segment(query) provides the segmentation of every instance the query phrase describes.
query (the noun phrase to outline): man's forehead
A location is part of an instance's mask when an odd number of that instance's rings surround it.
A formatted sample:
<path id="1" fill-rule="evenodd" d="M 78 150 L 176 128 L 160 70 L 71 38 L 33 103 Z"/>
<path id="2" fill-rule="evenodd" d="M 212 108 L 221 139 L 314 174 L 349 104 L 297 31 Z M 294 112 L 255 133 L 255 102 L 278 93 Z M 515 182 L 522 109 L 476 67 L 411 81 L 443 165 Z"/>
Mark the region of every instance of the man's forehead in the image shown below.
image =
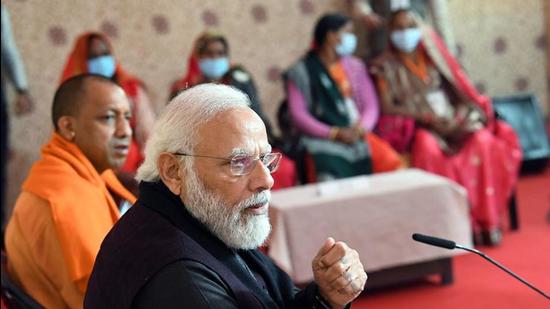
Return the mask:
<path id="1" fill-rule="evenodd" d="M 115 84 L 104 81 L 90 81 L 86 86 L 82 95 L 85 96 L 83 101 L 85 106 L 92 109 L 111 109 L 130 108 L 130 103 L 123 89 Z"/>
<path id="2" fill-rule="evenodd" d="M 236 108 L 219 114 L 211 120 L 200 129 L 199 143 L 198 147 L 207 150 L 215 151 L 220 154 L 228 155 L 240 153 L 251 153 L 264 152 L 272 147 L 268 143 L 265 126 L 262 121 L 253 111 L 248 108 Z"/>

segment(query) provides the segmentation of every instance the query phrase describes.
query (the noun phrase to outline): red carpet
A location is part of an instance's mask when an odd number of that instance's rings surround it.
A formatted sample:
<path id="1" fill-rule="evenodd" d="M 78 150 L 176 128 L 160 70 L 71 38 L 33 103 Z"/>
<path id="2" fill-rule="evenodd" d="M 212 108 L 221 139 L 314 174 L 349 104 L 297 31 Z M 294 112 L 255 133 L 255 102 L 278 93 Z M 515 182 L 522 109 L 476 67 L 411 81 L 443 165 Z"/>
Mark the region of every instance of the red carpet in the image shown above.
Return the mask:
<path id="1" fill-rule="evenodd" d="M 353 308 L 367 309 L 388 308 L 426 309 L 433 308 L 466 308 L 470 309 L 483 308 L 550 308 L 550 302 L 540 295 L 480 257 L 472 254 L 455 257 L 453 261 L 455 281 L 451 286 L 440 286 L 435 279 L 369 293 L 354 302 Z M 520 223 L 519 231 L 505 231 L 502 245 L 496 248 L 479 247 L 478 249 L 512 270 L 529 282 L 550 294 L 550 223 L 547 218 L 550 211 L 550 167 L 542 174 L 521 176 L 518 188 L 518 208 Z"/>

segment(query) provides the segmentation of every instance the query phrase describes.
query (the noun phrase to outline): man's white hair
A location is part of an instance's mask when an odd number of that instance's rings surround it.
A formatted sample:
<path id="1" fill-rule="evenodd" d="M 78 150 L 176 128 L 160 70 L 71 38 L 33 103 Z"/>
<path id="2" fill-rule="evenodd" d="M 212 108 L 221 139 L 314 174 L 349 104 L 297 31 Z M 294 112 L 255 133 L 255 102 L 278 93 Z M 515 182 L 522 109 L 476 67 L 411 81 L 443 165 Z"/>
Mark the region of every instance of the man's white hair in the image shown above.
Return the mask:
<path id="1" fill-rule="evenodd" d="M 146 145 L 144 162 L 138 169 L 136 177 L 137 181 L 159 181 L 157 162 L 161 152 L 176 152 L 193 153 L 194 148 L 198 142 L 196 134 L 199 128 L 218 114 L 236 108 L 250 107 L 250 101 L 247 95 L 233 87 L 217 84 L 203 84 L 187 89 L 171 100 L 155 124 L 153 131 Z"/>

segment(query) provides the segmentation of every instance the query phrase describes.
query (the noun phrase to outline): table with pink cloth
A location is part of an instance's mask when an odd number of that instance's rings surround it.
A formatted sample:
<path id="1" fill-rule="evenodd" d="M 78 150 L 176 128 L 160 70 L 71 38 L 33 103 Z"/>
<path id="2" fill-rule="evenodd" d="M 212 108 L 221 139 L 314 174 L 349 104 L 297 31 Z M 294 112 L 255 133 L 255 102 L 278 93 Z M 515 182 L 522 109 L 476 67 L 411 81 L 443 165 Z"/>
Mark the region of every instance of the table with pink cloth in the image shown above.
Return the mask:
<path id="1" fill-rule="evenodd" d="M 451 239 L 463 245 L 471 246 L 471 229 L 466 191 L 457 184 L 442 177 L 416 169 L 408 169 L 395 172 L 355 177 L 327 182 L 279 190 L 272 193 L 270 212 L 273 229 L 269 242 L 269 256 L 298 283 L 303 283 L 313 280 L 311 261 L 326 238 L 330 236 L 343 241 L 358 251 L 367 272 L 381 270 L 450 257 L 463 252 L 433 247 L 416 242 L 411 239 L 412 233 L 421 233 Z"/>

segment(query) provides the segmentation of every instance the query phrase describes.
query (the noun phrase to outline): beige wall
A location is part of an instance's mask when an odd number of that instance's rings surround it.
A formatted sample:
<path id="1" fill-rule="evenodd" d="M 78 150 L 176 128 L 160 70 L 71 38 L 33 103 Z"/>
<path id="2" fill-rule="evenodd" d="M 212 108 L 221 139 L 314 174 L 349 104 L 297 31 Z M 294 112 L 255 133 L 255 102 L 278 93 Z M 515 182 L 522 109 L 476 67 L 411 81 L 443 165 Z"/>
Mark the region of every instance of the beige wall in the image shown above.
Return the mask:
<path id="1" fill-rule="evenodd" d="M 260 1 L 234 0 L 159 0 L 155 1 L 135 0 L 7 0 L 3 1 L 11 13 L 15 36 L 27 68 L 31 92 L 37 104 L 36 112 L 22 118 L 12 118 L 12 150 L 14 155 L 10 163 L 9 200 L 13 202 L 32 162 L 38 158 L 40 145 L 48 139 L 51 129 L 49 110 L 60 73 L 76 36 L 85 30 L 103 30 L 111 33 L 116 54 L 126 69 L 145 80 L 158 110 L 165 104 L 169 84 L 184 73 L 187 56 L 196 35 L 213 23 L 227 35 L 231 44 L 233 60 L 244 64 L 255 76 L 266 111 L 273 115 L 284 93 L 277 74 L 302 54 L 309 45 L 311 29 L 317 17 L 325 11 L 342 9 L 345 0 L 264 0 Z M 527 78 L 526 91 L 534 91 L 543 102 L 548 102 L 547 81 L 545 70 L 547 55 L 534 43 L 544 32 L 543 2 L 546 2 L 547 17 L 550 9 L 547 0 L 449 0 L 450 13 L 457 40 L 462 46 L 462 61 L 474 81 L 483 85 L 489 95 L 514 94 Z M 495 52 L 495 42 L 501 36 L 506 47 L 502 53 Z"/>
<path id="2" fill-rule="evenodd" d="M 35 112 L 22 118 L 12 118 L 12 159 L 10 163 L 9 200 L 11 205 L 15 198 L 32 162 L 38 158 L 40 145 L 47 141 L 51 133 L 50 106 L 63 66 L 72 47 L 74 38 L 86 30 L 110 30 L 116 55 L 128 72 L 136 75 L 145 81 L 158 111 L 165 104 L 171 82 L 184 74 L 188 55 L 195 37 L 211 25 L 227 34 L 231 46 L 232 60 L 243 63 L 255 76 L 265 108 L 272 115 L 283 96 L 282 87 L 277 74 L 308 48 L 312 25 L 320 14 L 341 5 L 338 0 L 278 0 L 264 1 L 230 0 L 160 0 L 156 1 L 130 0 L 71 0 L 7 1 L 2 2 L 7 6 L 12 18 L 13 29 L 18 46 L 26 65 L 32 94 L 36 101 L 37 108 Z"/>
<path id="3" fill-rule="evenodd" d="M 492 96 L 502 96 L 522 92 L 536 93 L 546 116 L 550 110 L 548 76 L 545 68 L 549 64 L 548 43 L 547 35 L 550 31 L 548 25 L 548 18 L 545 21 L 544 6 L 548 12 L 549 0 L 485 0 L 481 1 L 467 0 L 449 0 L 449 6 L 451 21 L 457 43 L 461 48 L 461 62 L 479 89 Z"/>

